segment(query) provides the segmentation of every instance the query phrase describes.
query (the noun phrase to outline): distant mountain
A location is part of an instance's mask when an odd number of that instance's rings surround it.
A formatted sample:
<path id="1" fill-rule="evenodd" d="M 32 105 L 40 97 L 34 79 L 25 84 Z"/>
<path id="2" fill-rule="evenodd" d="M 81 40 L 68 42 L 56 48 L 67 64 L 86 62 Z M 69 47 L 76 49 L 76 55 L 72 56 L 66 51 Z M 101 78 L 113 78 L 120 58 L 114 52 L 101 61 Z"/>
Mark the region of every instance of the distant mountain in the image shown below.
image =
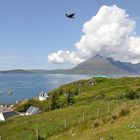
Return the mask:
<path id="1" fill-rule="evenodd" d="M 70 69 L 65 70 L 65 69 L 47 70 L 31 69 L 33 70 L 16 70 L 0 71 L 0 73 L 19 73 L 41 74 L 45 73 L 50 74 L 92 74 L 105 75 L 109 75 L 126 74 L 140 74 L 140 63 L 138 64 L 127 63 L 125 62 L 115 61 L 114 59 L 110 58 L 105 58 L 101 56 L 98 55 L 91 58 L 86 61 L 81 63 L 74 67 Z"/>
<path id="2" fill-rule="evenodd" d="M 75 67 L 70 70 L 67 71 L 72 73 L 89 74 L 104 74 L 102 75 L 107 74 L 136 74 L 140 73 L 140 64 L 134 64 L 123 62 L 113 60 L 115 59 L 109 58 L 105 58 L 101 56 L 97 55 L 98 56 L 95 56 L 82 63 L 79 64 Z"/>
<path id="3" fill-rule="evenodd" d="M 31 73 L 30 70 L 27 70 L 18 69 L 14 70 L 10 70 L 0 71 L 0 73 L 6 74 L 9 73 L 16 73 L 14 74 L 19 73 Z"/>
<path id="4" fill-rule="evenodd" d="M 36 69 L 22 70 L 24 69 L 16 69 L 12 70 L 8 70 L 0 71 L 0 73 L 5 74 L 10 74 L 8 73 L 15 74 L 55 74 L 60 73 L 58 74 L 62 73 L 65 73 L 65 70 L 61 69 L 52 70 L 48 70 Z"/>

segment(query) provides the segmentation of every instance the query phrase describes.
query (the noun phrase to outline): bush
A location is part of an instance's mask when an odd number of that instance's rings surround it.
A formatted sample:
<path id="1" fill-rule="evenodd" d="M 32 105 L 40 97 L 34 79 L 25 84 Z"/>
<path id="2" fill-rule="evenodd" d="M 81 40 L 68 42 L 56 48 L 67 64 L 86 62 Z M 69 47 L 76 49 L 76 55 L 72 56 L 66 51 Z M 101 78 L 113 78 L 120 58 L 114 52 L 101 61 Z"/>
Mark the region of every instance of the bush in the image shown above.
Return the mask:
<path id="1" fill-rule="evenodd" d="M 53 92 L 51 96 L 51 108 L 52 110 L 58 108 L 59 108 L 58 105 L 59 93 L 57 92 Z"/>
<path id="2" fill-rule="evenodd" d="M 99 124 L 99 120 L 95 120 L 94 123 L 94 127 L 98 127 L 100 123 Z"/>
<path id="3" fill-rule="evenodd" d="M 119 116 L 125 116 L 129 114 L 130 113 L 130 109 L 128 108 L 121 108 L 119 112 Z"/>
<path id="4" fill-rule="evenodd" d="M 50 111 L 51 109 L 51 102 L 52 101 L 49 100 L 45 101 L 42 105 L 42 111 Z"/>
<path id="5" fill-rule="evenodd" d="M 75 95 L 78 95 L 79 93 L 79 89 L 77 88 L 76 87 L 73 91 L 74 96 Z"/>
<path id="6" fill-rule="evenodd" d="M 58 101 L 57 103 L 59 104 L 57 106 L 60 108 L 66 107 L 67 105 L 66 97 L 62 96 L 61 96 Z"/>
<path id="7" fill-rule="evenodd" d="M 133 90 L 131 90 L 124 96 L 127 98 L 131 100 L 138 99 L 140 98 L 140 94 L 137 92 Z"/>
<path id="8" fill-rule="evenodd" d="M 25 105 L 20 105 L 16 106 L 15 110 L 19 112 L 26 112 L 26 110 L 32 105 L 28 104 L 23 104 Z"/>
<path id="9" fill-rule="evenodd" d="M 118 119 L 118 115 L 115 113 L 113 114 L 111 115 L 113 116 L 111 116 L 113 120 L 114 120 Z"/>
<path id="10" fill-rule="evenodd" d="M 74 97 L 73 99 L 74 96 L 72 92 L 70 90 L 67 94 L 66 99 L 67 105 L 70 105 L 74 103 Z"/>

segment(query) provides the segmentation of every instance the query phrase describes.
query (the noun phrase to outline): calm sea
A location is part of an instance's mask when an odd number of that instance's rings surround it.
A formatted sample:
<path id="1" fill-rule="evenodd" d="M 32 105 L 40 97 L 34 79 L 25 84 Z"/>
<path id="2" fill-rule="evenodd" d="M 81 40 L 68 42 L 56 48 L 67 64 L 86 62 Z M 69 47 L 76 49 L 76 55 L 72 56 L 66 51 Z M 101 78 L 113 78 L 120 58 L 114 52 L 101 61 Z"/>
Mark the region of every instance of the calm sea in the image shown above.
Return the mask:
<path id="1" fill-rule="evenodd" d="M 65 83 L 70 83 L 70 82 L 82 79 L 84 79 L 92 77 L 91 75 L 71 75 L 49 74 L 0 74 L 0 104 L 13 103 L 15 103 L 17 99 L 18 100 L 22 100 L 28 98 L 36 97 L 42 91 L 47 92 Z M 10 91 L 12 91 L 12 95 L 6 93 Z"/>

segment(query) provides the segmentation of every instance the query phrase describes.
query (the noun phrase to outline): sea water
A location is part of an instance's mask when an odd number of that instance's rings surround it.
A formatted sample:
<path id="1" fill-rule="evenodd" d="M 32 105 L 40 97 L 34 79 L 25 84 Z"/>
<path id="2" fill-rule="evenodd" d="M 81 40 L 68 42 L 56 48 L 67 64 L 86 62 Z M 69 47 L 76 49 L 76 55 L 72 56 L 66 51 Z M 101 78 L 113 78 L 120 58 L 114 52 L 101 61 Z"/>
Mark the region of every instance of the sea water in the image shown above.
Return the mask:
<path id="1" fill-rule="evenodd" d="M 84 79 L 92 77 L 91 75 L 71 75 L 53 74 L 0 74 L 0 104 L 9 104 L 17 102 L 15 101 L 24 100 L 30 98 L 37 97 L 38 95 L 41 91 L 46 92 L 48 92 L 53 89 L 63 84 L 72 82 L 77 80 Z"/>

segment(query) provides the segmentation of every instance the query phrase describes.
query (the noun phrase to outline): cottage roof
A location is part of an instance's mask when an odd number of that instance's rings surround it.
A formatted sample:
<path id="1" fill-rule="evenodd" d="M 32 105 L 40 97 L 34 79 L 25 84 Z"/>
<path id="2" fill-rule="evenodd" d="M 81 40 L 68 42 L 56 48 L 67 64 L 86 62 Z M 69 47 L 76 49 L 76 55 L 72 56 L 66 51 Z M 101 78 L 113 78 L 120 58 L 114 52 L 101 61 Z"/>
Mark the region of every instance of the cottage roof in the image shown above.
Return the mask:
<path id="1" fill-rule="evenodd" d="M 5 119 L 5 120 L 11 117 L 19 115 L 15 112 L 13 111 L 9 111 L 11 112 L 2 112 Z"/>
<path id="2" fill-rule="evenodd" d="M 47 93 L 44 93 L 42 92 L 38 95 L 41 96 L 45 96 L 49 97 Z"/>
<path id="3" fill-rule="evenodd" d="M 31 114 L 35 114 L 39 112 L 37 111 L 41 110 L 37 107 L 30 106 L 26 112 L 26 113 Z"/>

